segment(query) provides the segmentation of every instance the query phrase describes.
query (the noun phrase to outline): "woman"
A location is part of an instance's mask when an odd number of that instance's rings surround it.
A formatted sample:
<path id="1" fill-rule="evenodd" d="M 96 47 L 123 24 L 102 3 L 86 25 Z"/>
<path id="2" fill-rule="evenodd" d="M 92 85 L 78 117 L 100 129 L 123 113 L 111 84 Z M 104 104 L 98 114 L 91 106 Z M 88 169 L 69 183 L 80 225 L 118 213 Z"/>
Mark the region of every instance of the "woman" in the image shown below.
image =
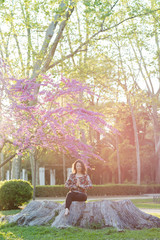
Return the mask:
<path id="1" fill-rule="evenodd" d="M 84 164 L 83 161 L 79 160 L 77 160 L 73 163 L 72 168 L 72 173 L 69 177 L 65 184 L 66 187 L 70 189 L 66 197 L 65 208 L 65 215 L 66 217 L 69 213 L 69 209 L 72 202 L 73 201 L 85 201 L 87 200 L 87 196 L 86 192 L 88 188 L 92 187 L 92 185 L 91 181 L 89 177 L 86 173 L 86 169 Z"/>

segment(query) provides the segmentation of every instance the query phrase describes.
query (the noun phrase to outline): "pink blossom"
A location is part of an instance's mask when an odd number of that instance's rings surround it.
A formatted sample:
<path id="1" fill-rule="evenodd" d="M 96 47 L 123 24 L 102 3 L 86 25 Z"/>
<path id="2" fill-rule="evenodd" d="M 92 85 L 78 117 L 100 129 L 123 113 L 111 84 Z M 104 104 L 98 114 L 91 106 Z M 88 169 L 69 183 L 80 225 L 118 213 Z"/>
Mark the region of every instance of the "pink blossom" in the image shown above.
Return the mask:
<path id="1" fill-rule="evenodd" d="M 35 79 L 30 80 L 28 79 L 18 79 L 12 78 L 6 79 L 4 78 L 2 73 L 0 79 L 3 82 L 6 93 L 10 102 L 7 108 L 7 111 L 12 117 L 10 128 L 2 130 L 7 134 L 11 134 L 14 145 L 21 149 L 21 152 L 27 148 L 30 149 L 32 146 L 37 147 L 39 146 L 54 150 L 56 146 L 61 151 L 68 153 L 77 158 L 80 158 L 86 161 L 92 157 L 102 160 L 99 155 L 94 154 L 93 147 L 82 142 L 75 133 L 80 130 L 83 122 L 86 126 L 90 126 L 101 134 L 105 134 L 105 126 L 115 132 L 118 131 L 103 120 L 105 119 L 102 114 L 88 110 L 82 107 L 82 101 L 79 100 L 79 94 L 84 93 L 94 95 L 87 85 L 81 83 L 74 79 L 68 79 L 63 76 L 59 82 L 55 83 L 51 76 L 42 75 L 43 80 L 42 83 L 37 83 Z M 60 98 L 64 96 L 64 106 L 61 106 Z M 34 105 L 29 103 L 34 102 Z"/>

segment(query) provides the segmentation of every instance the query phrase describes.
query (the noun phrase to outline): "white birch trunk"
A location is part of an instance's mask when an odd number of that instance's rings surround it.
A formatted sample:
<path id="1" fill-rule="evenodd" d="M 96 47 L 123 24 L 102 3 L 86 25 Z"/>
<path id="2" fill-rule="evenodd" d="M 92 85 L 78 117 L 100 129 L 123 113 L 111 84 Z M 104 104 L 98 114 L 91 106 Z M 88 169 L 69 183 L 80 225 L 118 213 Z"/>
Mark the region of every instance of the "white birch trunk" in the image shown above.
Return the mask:
<path id="1" fill-rule="evenodd" d="M 20 179 L 21 164 L 21 158 L 19 155 L 18 157 L 13 159 L 12 163 L 11 178 L 12 179 Z"/>
<path id="2" fill-rule="evenodd" d="M 137 166 L 137 184 L 140 184 L 141 182 L 141 167 L 140 154 L 139 141 L 138 137 L 137 126 L 135 117 L 132 105 L 131 106 L 130 99 L 128 102 L 130 107 L 132 119 L 133 123 L 134 135 L 136 150 L 136 154 Z"/>
<path id="3" fill-rule="evenodd" d="M 2 180 L 3 182 L 4 178 L 4 167 L 1 167 L 0 172 L 0 180 Z M 0 163 L 3 163 L 4 159 L 4 156 L 2 151 L 0 154 Z"/>

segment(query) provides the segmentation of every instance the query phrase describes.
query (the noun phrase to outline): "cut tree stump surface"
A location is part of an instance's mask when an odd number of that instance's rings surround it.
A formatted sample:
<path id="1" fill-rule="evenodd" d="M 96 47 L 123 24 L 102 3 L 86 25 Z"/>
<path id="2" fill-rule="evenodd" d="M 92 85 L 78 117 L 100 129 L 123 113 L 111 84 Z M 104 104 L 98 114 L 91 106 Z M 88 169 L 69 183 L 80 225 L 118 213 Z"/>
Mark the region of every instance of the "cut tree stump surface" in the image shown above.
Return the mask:
<path id="1" fill-rule="evenodd" d="M 68 216 L 64 216 L 65 209 L 64 208 L 64 204 L 57 203 L 54 201 L 32 201 L 19 213 L 15 215 L 5 216 L 0 219 L 0 221 L 6 220 L 10 223 L 14 222 L 21 226 L 47 225 L 51 225 L 51 227 L 64 228 L 73 226 L 77 226 L 85 228 L 93 228 L 114 227 L 120 230 L 127 229 L 131 229 L 156 228 L 160 228 L 160 220 L 159 218 L 146 213 L 137 208 L 130 200 L 113 201 L 107 200 L 101 200 L 103 201 L 87 202 L 72 202 L 70 209 L 70 213 Z"/>

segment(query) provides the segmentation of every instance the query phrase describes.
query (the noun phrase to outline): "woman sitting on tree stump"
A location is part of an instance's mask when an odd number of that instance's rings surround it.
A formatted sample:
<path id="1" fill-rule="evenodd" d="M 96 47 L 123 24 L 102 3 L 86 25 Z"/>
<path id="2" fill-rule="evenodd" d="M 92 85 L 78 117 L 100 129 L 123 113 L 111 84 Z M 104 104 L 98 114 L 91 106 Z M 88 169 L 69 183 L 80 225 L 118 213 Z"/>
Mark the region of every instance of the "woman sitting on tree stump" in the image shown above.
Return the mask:
<path id="1" fill-rule="evenodd" d="M 80 160 L 77 160 L 73 163 L 72 168 L 72 173 L 69 177 L 65 184 L 66 187 L 70 189 L 66 197 L 65 208 L 65 215 L 66 217 L 69 213 L 69 209 L 72 202 L 73 201 L 86 201 L 87 199 L 87 189 L 93 186 L 92 185 L 90 178 L 86 173 L 86 168 L 84 163 Z"/>

